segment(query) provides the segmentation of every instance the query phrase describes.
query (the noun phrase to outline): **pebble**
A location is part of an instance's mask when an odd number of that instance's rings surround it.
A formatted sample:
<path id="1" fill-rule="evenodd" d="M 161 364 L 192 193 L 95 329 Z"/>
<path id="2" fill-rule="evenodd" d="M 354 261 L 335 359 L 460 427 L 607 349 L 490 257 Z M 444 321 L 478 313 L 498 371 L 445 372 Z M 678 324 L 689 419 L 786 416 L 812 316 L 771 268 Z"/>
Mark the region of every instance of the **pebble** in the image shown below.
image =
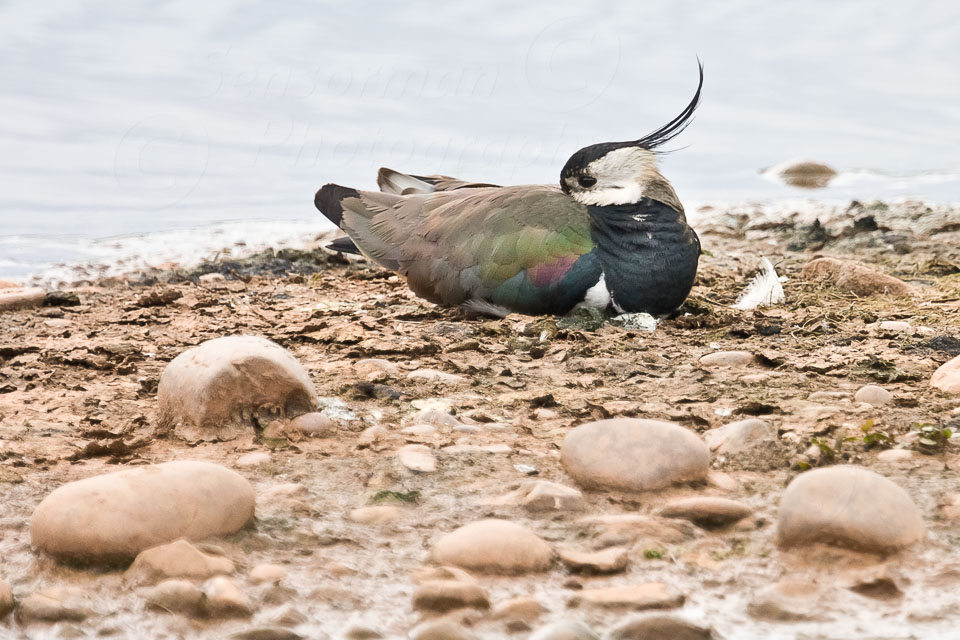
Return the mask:
<path id="1" fill-rule="evenodd" d="M 188 578 L 203 579 L 220 574 L 232 574 L 235 570 L 235 566 L 229 559 L 204 553 L 186 540 L 178 540 L 171 543 L 157 546 L 140 553 L 124 574 L 124 580 L 135 584 L 150 583 L 169 578 Z"/>
<path id="2" fill-rule="evenodd" d="M 148 606 L 170 612 L 191 616 L 196 616 L 200 614 L 204 596 L 203 592 L 190 581 L 179 579 L 169 579 L 161 582 L 155 586 L 144 591 L 143 596 Z"/>
<path id="3" fill-rule="evenodd" d="M 405 435 L 423 437 L 429 437 L 437 434 L 437 429 L 435 426 L 427 424 L 419 424 L 406 427 L 399 431 Z"/>
<path id="4" fill-rule="evenodd" d="M 247 579 L 253 584 L 257 585 L 266 583 L 275 584 L 283 580 L 287 575 L 287 570 L 282 566 L 269 563 L 262 563 L 255 566 L 250 572 Z"/>
<path id="5" fill-rule="evenodd" d="M 418 610 L 426 610 L 444 613 L 451 610 L 463 608 L 488 609 L 490 604 L 486 591 L 479 584 L 454 580 L 434 580 L 421 583 L 414 594 L 413 599 L 413 609 Z"/>
<path id="6" fill-rule="evenodd" d="M 784 622 L 789 621 L 801 621 L 822 620 L 827 618 L 823 605 L 824 589 L 815 583 L 797 578 L 787 578 L 762 589 L 757 593 L 749 604 L 747 610 L 752 617 L 760 619 Z"/>
<path id="7" fill-rule="evenodd" d="M 712 367 L 743 366 L 757 363 L 757 359 L 754 353 L 746 351 L 719 351 L 702 356 L 699 361 L 703 366 Z"/>
<path id="8" fill-rule="evenodd" d="M 382 525 L 391 523 L 401 518 L 407 513 L 407 509 L 401 507 L 390 505 L 378 505 L 358 508 L 351 511 L 348 516 L 349 520 L 357 523 L 364 524 Z"/>
<path id="9" fill-rule="evenodd" d="M 240 467 L 251 467 L 269 463 L 271 459 L 270 453 L 268 452 L 259 451 L 246 454 L 237 459 L 236 465 Z"/>
<path id="10" fill-rule="evenodd" d="M 922 539 L 925 534 L 925 526 L 919 510 L 906 492 L 893 482 L 874 472 L 854 466 L 835 466 L 802 473 L 790 483 L 781 498 L 777 528 L 777 544 L 783 548 L 813 543 L 824 543 L 861 551 L 884 553 L 899 550 Z"/>
<path id="11" fill-rule="evenodd" d="M 476 583 L 476 579 L 472 575 L 460 568 L 451 566 L 426 566 L 415 569 L 411 574 L 411 578 L 414 583 L 418 585 L 428 581 L 441 580 L 457 580 L 470 583 Z"/>
<path id="12" fill-rule="evenodd" d="M 219 576 L 213 578 L 207 582 L 204 588 L 205 595 L 204 610 L 209 617 L 244 617 L 253 614 L 253 605 L 249 597 L 238 588 L 230 578 Z"/>
<path id="13" fill-rule="evenodd" d="M 711 450 L 723 455 L 735 455 L 745 453 L 759 447 L 778 443 L 776 429 L 766 421 L 755 418 L 751 418 L 730 423 L 704 433 L 704 440 Z"/>
<path id="14" fill-rule="evenodd" d="M 956 521 L 960 521 L 960 493 L 955 493 L 942 497 L 938 504 L 938 510 L 943 517 L 949 520 Z"/>
<path id="15" fill-rule="evenodd" d="M 239 530 L 253 517 L 255 497 L 253 488 L 248 481 L 234 471 L 211 463 L 198 461 L 176 461 L 153 465 L 148 465 L 71 482 L 55 490 L 38 505 L 33 514 L 30 527 L 31 542 L 36 548 L 56 556 L 88 561 L 129 559 L 144 550 L 182 537 L 194 540 L 233 533 Z"/>
<path id="16" fill-rule="evenodd" d="M 548 609 L 535 598 L 530 596 L 521 596 L 508 599 L 498 604 L 491 613 L 491 619 L 506 621 L 508 624 L 518 622 L 530 623 L 534 621 L 544 614 L 548 613 Z"/>
<path id="17" fill-rule="evenodd" d="M 911 323 L 903 321 L 883 321 L 876 324 L 877 329 L 883 332 L 914 334 L 914 328 Z"/>
<path id="18" fill-rule="evenodd" d="M 398 459 L 403 466 L 412 471 L 424 473 L 431 473 L 437 471 L 437 461 L 429 447 L 417 444 L 411 444 L 400 448 L 397 452 Z"/>
<path id="19" fill-rule="evenodd" d="M 855 394 L 853 399 L 857 402 L 863 402 L 875 406 L 879 406 L 887 404 L 893 400 L 892 394 L 882 387 L 875 385 L 864 385 Z"/>
<path id="20" fill-rule="evenodd" d="M 323 411 L 319 412 L 314 411 L 301 414 L 293 419 L 290 424 L 292 428 L 310 437 L 322 437 L 336 434 L 337 428 L 336 422 Z"/>
<path id="21" fill-rule="evenodd" d="M 881 462 L 897 464 L 898 463 L 905 463 L 913 461 L 915 455 L 913 451 L 908 449 L 890 449 L 879 452 L 876 459 Z"/>
<path id="22" fill-rule="evenodd" d="M 529 640 L 599 640 L 599 636 L 589 627 L 584 623 L 577 621 L 562 621 L 551 624 L 540 629 L 531 636 Z"/>
<path id="23" fill-rule="evenodd" d="M 289 629 L 283 627 L 261 626 L 234 633 L 228 637 L 232 640 L 300 640 L 304 637 Z"/>
<path id="24" fill-rule="evenodd" d="M 933 375 L 930 382 L 931 386 L 947 393 L 956 394 L 960 394 L 960 356 L 957 356 L 940 366 Z"/>
<path id="25" fill-rule="evenodd" d="M 817 258 L 805 264 L 802 269 L 802 277 L 806 280 L 830 282 L 840 290 L 860 296 L 868 296 L 884 294 L 899 297 L 909 297 L 911 293 L 911 287 L 904 282 L 892 276 L 880 273 L 854 262 L 837 260 L 832 258 Z"/>
<path id="26" fill-rule="evenodd" d="M 293 604 L 288 603 L 263 612 L 263 619 L 268 621 L 273 624 L 290 627 L 306 623 L 309 619 L 304 613 Z M 292 593 L 290 597 L 296 597 L 296 593 Z"/>
<path id="27" fill-rule="evenodd" d="M 444 536 L 432 547 L 431 556 L 434 561 L 441 564 L 448 564 L 487 573 L 516 574 L 543 571 L 549 568 L 552 556 L 551 546 L 526 527 L 506 520 L 486 519 L 467 524 Z"/>
<path id="28" fill-rule="evenodd" d="M 605 640 L 712 640 L 714 636 L 712 630 L 708 627 L 703 627 L 686 620 L 672 616 L 654 614 L 630 618 L 610 630 L 606 636 Z"/>
<path id="29" fill-rule="evenodd" d="M 467 379 L 461 376 L 434 369 L 425 368 L 412 371 L 406 376 L 410 380 L 419 380 L 438 383 L 448 385 L 459 385 L 469 382 Z"/>
<path id="30" fill-rule="evenodd" d="M 360 623 L 354 623 L 345 629 L 342 634 L 343 640 L 376 640 L 384 637 L 380 632 L 373 628 Z"/>
<path id="31" fill-rule="evenodd" d="M 599 532 L 600 538 L 610 540 L 649 541 L 661 543 L 677 543 L 688 539 L 694 536 L 696 532 L 695 526 L 686 521 L 643 514 L 627 514 L 592 515 L 581 519 L 577 523 L 585 525 Z"/>
<path id="32" fill-rule="evenodd" d="M 685 596 L 674 588 L 664 583 L 654 582 L 635 585 L 629 585 L 590 589 L 584 589 L 574 594 L 568 601 L 570 607 L 591 606 L 601 608 L 621 608 L 635 610 L 658 609 L 673 608 L 682 606 L 685 600 Z"/>
<path id="33" fill-rule="evenodd" d="M 363 430 L 358 437 L 358 445 L 367 446 L 384 438 L 389 436 L 390 433 L 387 429 L 380 425 L 374 425 Z"/>
<path id="34" fill-rule="evenodd" d="M 595 574 L 608 574 L 621 572 L 625 570 L 628 563 L 628 549 L 619 547 L 609 547 L 603 550 L 592 552 L 585 552 L 570 550 L 558 550 L 558 556 L 560 560 L 572 573 Z"/>
<path id="35" fill-rule="evenodd" d="M 170 362 L 162 373 L 158 386 L 158 426 L 161 431 L 173 430 L 185 440 L 229 440 L 244 432 L 253 432 L 253 416 L 263 409 L 278 417 L 294 417 L 314 410 L 318 400 L 313 383 L 300 363 L 286 350 L 265 338 L 254 336 L 228 336 L 207 341 L 180 354 Z"/>
<path id="36" fill-rule="evenodd" d="M 563 441 L 561 449 L 561 461 L 566 471 L 580 484 L 587 487 L 617 489 L 629 491 L 645 491 L 663 488 L 675 483 L 704 479 L 709 471 L 710 456 L 708 446 L 692 431 L 671 423 L 644 419 L 617 418 L 588 423 L 572 429 Z"/>
<path id="37" fill-rule="evenodd" d="M 574 488 L 544 480 L 530 480 L 522 482 L 518 489 L 505 495 L 495 498 L 482 501 L 481 504 L 490 505 L 520 505 L 526 510 L 532 512 L 577 510 L 584 510 L 584 501 L 582 492 Z"/>
<path id="38" fill-rule="evenodd" d="M 811 160 L 795 159 L 783 162 L 767 169 L 763 173 L 768 176 L 777 178 L 789 185 L 802 188 L 813 189 L 826 187 L 837 174 L 836 170 L 823 163 Z"/>
<path id="39" fill-rule="evenodd" d="M 9 612 L 13 610 L 15 602 L 12 590 L 9 585 L 4 579 L 0 578 L 0 619 L 6 616 Z"/>
<path id="40" fill-rule="evenodd" d="M 80 589 L 75 587 L 51 587 L 32 594 L 21 600 L 18 607 L 17 616 L 21 622 L 42 621 L 52 622 L 61 621 L 82 621 L 94 614 L 93 610 L 88 606 L 86 594 Z"/>
<path id="41" fill-rule="evenodd" d="M 42 288 L 28 287 L 30 288 L 18 287 L 12 287 L 8 288 L 0 288 L 0 312 L 32 308 L 40 306 L 44 302 L 45 296 L 45 292 Z"/>
<path id="42" fill-rule="evenodd" d="M 444 427 L 455 428 L 463 426 L 460 421 L 449 412 L 449 409 L 444 409 L 433 406 L 428 406 L 417 413 L 415 417 L 415 422 L 419 424 L 425 424 L 437 427 Z"/>
<path id="43" fill-rule="evenodd" d="M 409 632 L 408 636 L 409 640 L 476 640 L 476 636 L 470 633 L 462 626 L 450 620 L 439 619 L 425 622 L 417 626 Z"/>
<path id="44" fill-rule="evenodd" d="M 678 518 L 688 520 L 701 527 L 709 529 L 726 526 L 743 519 L 753 513 L 753 509 L 749 506 L 735 500 L 717 497 L 691 497 L 672 500 L 660 511 L 660 515 L 672 518 Z"/>
<path id="45" fill-rule="evenodd" d="M 815 402 L 833 402 L 839 400 L 847 400 L 851 397 L 849 393 L 841 391 L 819 391 L 811 393 L 808 397 L 808 400 Z"/>

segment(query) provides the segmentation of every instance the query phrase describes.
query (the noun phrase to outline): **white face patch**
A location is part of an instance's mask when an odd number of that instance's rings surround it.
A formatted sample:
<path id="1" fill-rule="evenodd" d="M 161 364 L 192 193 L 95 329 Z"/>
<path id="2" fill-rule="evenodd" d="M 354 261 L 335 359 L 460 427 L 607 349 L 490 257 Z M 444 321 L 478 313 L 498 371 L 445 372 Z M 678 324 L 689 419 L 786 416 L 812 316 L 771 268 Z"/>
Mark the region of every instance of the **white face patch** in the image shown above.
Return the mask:
<path id="1" fill-rule="evenodd" d="M 581 204 L 598 206 L 635 203 L 640 201 L 648 184 L 655 179 L 663 180 L 657 169 L 655 155 L 650 151 L 637 147 L 623 147 L 612 151 L 592 162 L 587 167 L 587 174 L 596 178 L 597 184 L 587 189 L 571 184 L 570 195 Z"/>

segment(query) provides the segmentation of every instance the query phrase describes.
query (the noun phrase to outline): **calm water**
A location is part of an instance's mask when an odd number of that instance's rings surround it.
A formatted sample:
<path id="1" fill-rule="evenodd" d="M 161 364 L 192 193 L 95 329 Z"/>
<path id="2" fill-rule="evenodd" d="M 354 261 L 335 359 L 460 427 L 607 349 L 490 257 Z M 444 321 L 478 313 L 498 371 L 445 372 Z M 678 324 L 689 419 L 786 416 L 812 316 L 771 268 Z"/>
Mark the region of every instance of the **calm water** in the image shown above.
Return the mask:
<path id="1" fill-rule="evenodd" d="M 636 138 L 670 119 L 686 104 L 696 85 L 695 55 L 707 65 L 704 99 L 698 118 L 664 161 L 664 171 L 685 201 L 768 200 L 811 196 L 829 199 L 915 197 L 960 202 L 960 3 L 878 3 L 868 0 L 791 3 L 753 1 L 608 3 L 559 2 L 412 3 L 378 2 L 320 8 L 309 2 L 257 3 L 238 0 L 128 3 L 48 0 L 0 3 L 0 278 L 63 275 L 58 263 L 191 259 L 242 240 L 250 247 L 277 242 L 303 243 L 326 227 L 312 207 L 312 192 L 326 180 L 373 189 L 375 170 L 382 165 L 415 172 L 438 172 L 504 183 L 555 182 L 566 157 L 585 143 Z M 812 194 L 766 180 L 758 170 L 797 156 L 818 159 L 844 172 L 833 187 Z"/>

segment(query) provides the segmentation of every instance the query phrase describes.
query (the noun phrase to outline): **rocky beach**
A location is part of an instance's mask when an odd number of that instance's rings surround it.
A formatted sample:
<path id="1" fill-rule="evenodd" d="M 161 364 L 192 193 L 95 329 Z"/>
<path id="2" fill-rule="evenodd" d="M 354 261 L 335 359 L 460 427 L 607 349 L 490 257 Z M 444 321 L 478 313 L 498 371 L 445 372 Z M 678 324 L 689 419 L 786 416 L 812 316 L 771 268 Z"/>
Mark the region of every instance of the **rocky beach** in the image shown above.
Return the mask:
<path id="1" fill-rule="evenodd" d="M 650 329 L 581 311 L 566 317 L 479 317 L 421 302 L 394 274 L 318 249 L 267 252 L 36 289 L 0 287 L 0 638 L 408 638 L 648 639 L 878 639 L 950 637 L 960 616 L 960 436 L 960 208 L 902 201 L 704 206 L 688 213 L 705 249 L 694 291 L 682 308 Z M 785 301 L 745 311 L 733 306 L 767 257 L 782 280 Z"/>

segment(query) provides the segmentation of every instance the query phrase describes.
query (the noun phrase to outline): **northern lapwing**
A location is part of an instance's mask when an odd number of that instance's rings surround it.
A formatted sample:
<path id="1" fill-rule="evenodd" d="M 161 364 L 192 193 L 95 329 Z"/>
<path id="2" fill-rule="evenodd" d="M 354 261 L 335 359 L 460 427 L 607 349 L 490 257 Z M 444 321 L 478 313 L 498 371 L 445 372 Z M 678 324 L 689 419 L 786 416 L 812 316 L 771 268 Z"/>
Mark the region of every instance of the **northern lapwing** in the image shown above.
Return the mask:
<path id="1" fill-rule="evenodd" d="M 362 191 L 328 183 L 315 194 L 315 206 L 348 235 L 331 243 L 332 250 L 364 255 L 378 265 L 402 275 L 416 294 L 433 302 L 497 316 L 515 312 L 527 314 L 565 314 L 580 303 L 623 313 L 667 314 L 681 305 L 693 286 L 700 254 L 699 238 L 686 221 L 683 207 L 672 186 L 657 169 L 658 149 L 686 129 L 698 105 L 703 82 L 703 67 L 699 64 L 699 84 L 693 99 L 677 117 L 648 135 L 633 141 L 594 144 L 574 153 L 562 169 L 559 185 L 502 186 L 468 182 L 444 176 L 413 176 L 382 168 L 377 176 L 381 192 Z"/>

